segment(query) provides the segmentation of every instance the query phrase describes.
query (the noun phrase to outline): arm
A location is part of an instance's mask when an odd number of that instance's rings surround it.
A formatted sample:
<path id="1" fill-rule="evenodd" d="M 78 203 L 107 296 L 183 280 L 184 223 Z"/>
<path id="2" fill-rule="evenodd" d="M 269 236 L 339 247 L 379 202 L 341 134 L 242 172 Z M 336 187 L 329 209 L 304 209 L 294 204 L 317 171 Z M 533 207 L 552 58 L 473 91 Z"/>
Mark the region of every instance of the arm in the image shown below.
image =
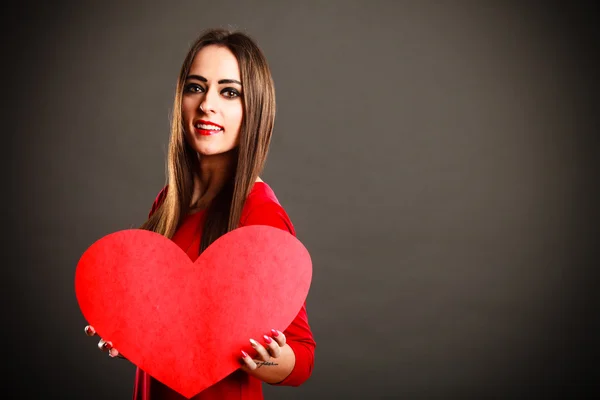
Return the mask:
<path id="1" fill-rule="evenodd" d="M 287 344 L 290 348 L 294 357 L 295 362 L 291 371 L 283 380 L 268 383 L 285 386 L 299 386 L 311 376 L 314 364 L 314 352 L 316 344 L 308 323 L 308 319 L 306 311 L 306 306 L 304 303 L 299 313 L 287 329 L 283 331 L 287 340 Z"/>
<path id="2" fill-rule="evenodd" d="M 272 343 L 266 343 L 266 338 L 261 338 L 259 345 L 254 347 L 259 353 L 258 364 L 249 357 L 243 357 L 246 365 L 242 368 L 250 374 L 267 383 L 275 385 L 298 386 L 307 380 L 312 373 L 314 362 L 314 352 L 316 345 L 308 321 L 305 303 L 288 328 L 283 331 L 283 339 L 271 335 Z M 288 231 L 295 236 L 295 232 L 292 224 L 282 207 L 276 203 L 266 203 L 253 210 L 243 222 L 243 226 L 252 225 L 268 225 Z M 276 352 L 278 346 L 280 353 Z"/>

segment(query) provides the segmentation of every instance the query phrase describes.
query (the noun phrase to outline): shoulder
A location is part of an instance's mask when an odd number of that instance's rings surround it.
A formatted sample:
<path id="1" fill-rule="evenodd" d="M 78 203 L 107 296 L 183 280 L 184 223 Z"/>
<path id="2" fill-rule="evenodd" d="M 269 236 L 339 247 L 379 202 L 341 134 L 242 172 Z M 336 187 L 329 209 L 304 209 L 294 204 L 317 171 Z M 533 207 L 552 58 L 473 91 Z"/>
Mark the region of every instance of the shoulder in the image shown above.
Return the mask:
<path id="1" fill-rule="evenodd" d="M 168 185 L 165 185 L 160 191 L 156 197 L 153 203 L 150 211 L 148 217 L 150 218 L 154 213 L 162 204 L 163 203 L 167 193 L 168 187 Z"/>
<path id="2" fill-rule="evenodd" d="M 268 184 L 264 182 L 256 182 L 253 187 L 245 203 L 240 220 L 240 226 L 257 225 L 268 225 L 288 231 L 295 236 L 295 231 L 292 223 L 289 217 L 277 198 L 274 192 Z"/>

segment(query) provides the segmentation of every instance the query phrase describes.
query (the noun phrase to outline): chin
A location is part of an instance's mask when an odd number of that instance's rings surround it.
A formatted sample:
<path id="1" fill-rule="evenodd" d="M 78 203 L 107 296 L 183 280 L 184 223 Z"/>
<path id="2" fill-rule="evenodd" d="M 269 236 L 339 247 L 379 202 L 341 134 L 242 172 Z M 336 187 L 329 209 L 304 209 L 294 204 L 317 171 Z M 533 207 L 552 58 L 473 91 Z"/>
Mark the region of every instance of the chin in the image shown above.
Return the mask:
<path id="1" fill-rule="evenodd" d="M 235 148 L 225 148 L 219 147 L 219 148 L 208 146 L 199 146 L 199 147 L 195 149 L 197 153 L 201 155 L 202 156 L 210 156 L 219 155 L 223 154 L 228 153 L 234 149 Z"/>
<path id="2" fill-rule="evenodd" d="M 217 150 L 209 149 L 196 149 L 196 152 L 201 156 L 211 156 L 221 154 L 222 152 Z"/>

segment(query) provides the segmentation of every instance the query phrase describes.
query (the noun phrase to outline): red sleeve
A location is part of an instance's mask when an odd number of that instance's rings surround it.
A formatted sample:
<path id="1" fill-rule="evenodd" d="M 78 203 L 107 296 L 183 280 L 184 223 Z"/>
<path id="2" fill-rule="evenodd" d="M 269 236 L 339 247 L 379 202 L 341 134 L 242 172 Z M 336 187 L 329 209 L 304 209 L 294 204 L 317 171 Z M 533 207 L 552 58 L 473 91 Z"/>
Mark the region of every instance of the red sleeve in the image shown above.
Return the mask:
<path id="1" fill-rule="evenodd" d="M 295 386 L 299 386 L 309 378 L 312 372 L 314 363 L 314 352 L 316 345 L 312 332 L 309 325 L 306 309 L 306 303 L 304 303 L 300 311 L 288 328 L 283 331 L 286 337 L 286 342 L 292 349 L 295 355 L 295 364 L 291 373 L 282 381 L 273 385 Z M 278 203 L 270 202 L 261 205 L 253 209 L 248 215 L 242 225 L 268 225 L 288 231 L 295 236 L 295 232 L 292 224 L 289 218 L 283 209 Z"/>

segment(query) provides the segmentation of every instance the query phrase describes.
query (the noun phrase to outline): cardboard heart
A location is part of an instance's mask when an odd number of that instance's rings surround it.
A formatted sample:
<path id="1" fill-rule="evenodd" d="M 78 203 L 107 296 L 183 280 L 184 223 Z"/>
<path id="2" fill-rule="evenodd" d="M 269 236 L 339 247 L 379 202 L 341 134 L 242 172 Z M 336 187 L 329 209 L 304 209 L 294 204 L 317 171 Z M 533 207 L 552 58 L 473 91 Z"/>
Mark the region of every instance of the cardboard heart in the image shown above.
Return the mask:
<path id="1" fill-rule="evenodd" d="M 110 341 L 125 357 L 159 381 L 188 398 L 219 381 L 240 367 L 240 349 L 252 355 L 257 353 L 250 347 L 249 338 L 259 340 L 273 328 L 283 330 L 288 327 L 302 307 L 308 293 L 312 276 L 312 265 L 309 253 L 299 240 L 286 231 L 268 226 L 254 225 L 236 229 L 222 236 L 210 245 L 194 263 L 175 243 L 159 234 L 144 230 L 132 229 L 115 232 L 98 240 L 85 251 L 78 263 L 75 274 L 75 290 L 80 309 L 87 322 L 95 328 L 99 336 Z"/>

